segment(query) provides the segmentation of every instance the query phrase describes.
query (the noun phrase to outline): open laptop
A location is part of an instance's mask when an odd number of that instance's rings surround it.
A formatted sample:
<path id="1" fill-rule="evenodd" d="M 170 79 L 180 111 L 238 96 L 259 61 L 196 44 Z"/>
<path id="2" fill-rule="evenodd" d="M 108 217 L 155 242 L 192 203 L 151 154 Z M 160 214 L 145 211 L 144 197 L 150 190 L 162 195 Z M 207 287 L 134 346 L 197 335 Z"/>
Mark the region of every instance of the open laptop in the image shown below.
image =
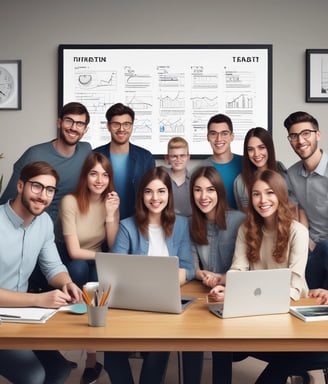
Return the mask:
<path id="1" fill-rule="evenodd" d="M 179 266 L 178 257 L 174 256 L 150 256 L 104 253 L 100 252 L 96 254 L 96 266 L 100 285 L 104 290 L 111 284 L 111 288 L 108 307 L 115 308 L 170 313 L 180 313 L 190 304 L 196 299 L 192 297 L 181 297 L 179 279 Z"/>
<path id="2" fill-rule="evenodd" d="M 217 316 L 223 318 L 228 318 L 271 314 L 286 313 L 289 311 L 290 303 L 290 290 L 291 270 L 284 267 L 284 269 L 253 270 L 251 271 L 228 271 L 226 277 L 226 282 L 224 303 L 209 303 L 208 306 L 210 311 Z"/>

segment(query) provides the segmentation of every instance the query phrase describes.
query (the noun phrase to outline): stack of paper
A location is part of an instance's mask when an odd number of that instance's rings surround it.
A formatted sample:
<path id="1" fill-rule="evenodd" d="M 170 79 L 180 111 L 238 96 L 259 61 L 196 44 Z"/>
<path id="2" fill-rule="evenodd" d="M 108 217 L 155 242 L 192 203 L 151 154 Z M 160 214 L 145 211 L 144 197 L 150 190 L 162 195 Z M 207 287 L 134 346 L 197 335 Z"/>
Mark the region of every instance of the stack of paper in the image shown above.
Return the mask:
<path id="1" fill-rule="evenodd" d="M 52 316 L 57 312 L 57 309 L 41 308 L 31 307 L 23 308 L 19 307 L 15 308 L 11 307 L 0 307 L 0 320 L 3 322 L 8 322 L 31 323 L 44 323 Z"/>

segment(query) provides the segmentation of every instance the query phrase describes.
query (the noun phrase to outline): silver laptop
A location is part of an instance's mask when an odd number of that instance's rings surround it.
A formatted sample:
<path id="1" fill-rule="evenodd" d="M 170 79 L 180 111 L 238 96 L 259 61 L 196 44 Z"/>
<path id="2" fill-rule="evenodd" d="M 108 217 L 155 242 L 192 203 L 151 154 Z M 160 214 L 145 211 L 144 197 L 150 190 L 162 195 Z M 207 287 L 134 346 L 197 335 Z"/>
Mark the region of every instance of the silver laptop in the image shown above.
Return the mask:
<path id="1" fill-rule="evenodd" d="M 226 277 L 225 297 L 223 304 L 213 303 L 208 304 L 209 310 L 218 317 L 227 318 L 284 313 L 289 312 L 290 302 L 290 291 L 291 269 L 282 269 L 255 270 L 249 271 L 228 271 Z"/>
<path id="2" fill-rule="evenodd" d="M 111 288 L 108 307 L 115 308 L 170 313 L 180 313 L 190 304 L 196 299 L 192 297 L 181 297 L 179 279 L 179 268 L 178 257 L 174 256 L 165 257 L 163 256 L 150 256 L 104 253 L 96 253 L 96 266 L 100 285 L 104 290 L 111 284 Z"/>

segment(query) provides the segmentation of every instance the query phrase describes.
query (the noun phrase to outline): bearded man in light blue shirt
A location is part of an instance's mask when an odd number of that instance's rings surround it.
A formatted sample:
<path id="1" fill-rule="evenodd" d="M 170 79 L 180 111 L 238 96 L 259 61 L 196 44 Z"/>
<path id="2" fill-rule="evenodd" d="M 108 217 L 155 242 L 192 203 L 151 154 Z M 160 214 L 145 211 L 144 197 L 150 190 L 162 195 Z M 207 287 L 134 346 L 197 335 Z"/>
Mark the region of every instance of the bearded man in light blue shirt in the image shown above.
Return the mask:
<path id="1" fill-rule="evenodd" d="M 17 185 L 17 196 L 14 200 L 10 200 L 4 205 L 0 206 L 0 263 L 1 267 L 0 280 L 0 307 L 36 307 L 57 308 L 71 303 L 82 301 L 82 295 L 80 290 L 72 281 L 60 258 L 54 242 L 53 224 L 51 218 L 45 211 L 51 203 L 56 192 L 59 179 L 57 172 L 47 163 L 42 161 L 27 164 L 22 170 Z M 63 383 L 70 373 L 71 367 L 70 363 L 57 351 L 38 351 L 0 350 L 0 375 L 17 384 L 48 384 Z M 36 264 L 38 263 L 49 284 L 57 289 L 42 293 L 27 293 L 28 280 Z"/>

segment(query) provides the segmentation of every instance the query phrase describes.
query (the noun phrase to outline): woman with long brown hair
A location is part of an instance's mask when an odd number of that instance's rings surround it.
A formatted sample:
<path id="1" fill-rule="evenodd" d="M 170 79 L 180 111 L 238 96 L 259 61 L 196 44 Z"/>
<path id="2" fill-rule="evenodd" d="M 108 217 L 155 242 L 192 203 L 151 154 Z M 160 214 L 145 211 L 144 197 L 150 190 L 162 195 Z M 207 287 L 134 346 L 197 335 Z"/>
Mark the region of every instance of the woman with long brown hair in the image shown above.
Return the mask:
<path id="1" fill-rule="evenodd" d="M 251 270 L 264 269 L 291 268 L 290 298 L 294 300 L 304 297 L 309 293 L 305 278 L 305 269 L 307 260 L 309 235 L 306 227 L 293 219 L 293 215 L 286 185 L 281 175 L 273 170 L 265 170 L 256 174 L 250 188 L 250 202 L 247 214 L 247 219 L 239 228 L 233 260 L 230 270 Z M 224 288 L 225 278 L 223 277 L 219 285 L 214 286 L 208 296 L 212 299 L 218 301 L 224 299 L 225 287 Z M 272 381 L 268 379 L 272 373 L 270 368 L 263 372 L 256 382 L 258 384 L 280 383 L 280 381 Z M 251 354 L 261 359 L 272 362 L 277 358 L 275 354 L 265 353 Z M 216 367 L 219 372 L 221 367 Z"/>
<path id="2" fill-rule="evenodd" d="M 119 198 L 114 189 L 113 174 L 110 162 L 102 153 L 91 152 L 84 161 L 76 188 L 72 193 L 63 197 L 59 209 L 59 218 L 56 224 L 56 244 L 61 257 L 75 283 L 81 288 L 89 281 L 98 281 L 95 262 L 95 253 L 101 251 L 104 243 L 111 249 L 119 227 Z M 103 366 L 96 359 L 96 351 L 87 351 L 86 367 L 81 378 L 81 384 L 86 384 L 97 379 Z"/>
<path id="3" fill-rule="evenodd" d="M 194 278 L 194 270 L 191 251 L 188 220 L 184 217 L 175 214 L 172 188 L 170 176 L 163 167 L 159 166 L 149 170 L 141 179 L 136 198 L 136 214 L 131 217 L 121 220 L 118 233 L 112 249 L 114 253 L 142 255 L 165 256 L 177 256 L 179 260 L 179 273 L 180 285 Z M 139 384 L 161 384 L 163 380 L 170 352 L 142 352 L 143 362 L 139 380 Z M 128 358 L 129 352 L 104 352 L 104 365 L 113 384 L 134 384 L 133 378 Z"/>

